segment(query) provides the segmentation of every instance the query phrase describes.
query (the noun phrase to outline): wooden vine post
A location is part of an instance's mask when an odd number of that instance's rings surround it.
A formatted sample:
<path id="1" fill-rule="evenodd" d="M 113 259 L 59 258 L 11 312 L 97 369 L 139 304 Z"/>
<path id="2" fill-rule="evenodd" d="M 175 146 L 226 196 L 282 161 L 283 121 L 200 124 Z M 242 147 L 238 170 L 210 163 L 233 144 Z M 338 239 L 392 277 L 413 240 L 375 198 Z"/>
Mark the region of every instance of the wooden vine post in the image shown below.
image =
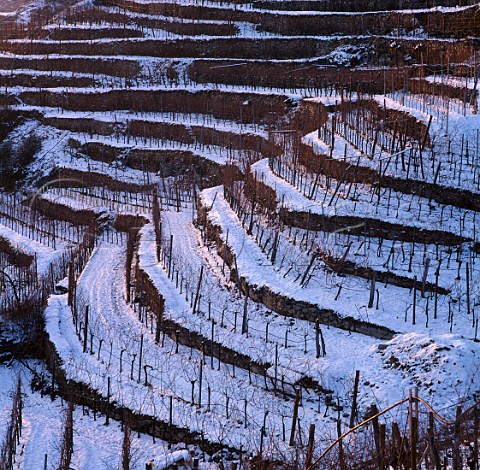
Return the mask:
<path id="1" fill-rule="evenodd" d="M 352 405 L 350 419 L 349 427 L 352 428 L 355 426 L 355 422 L 357 413 L 357 400 L 359 384 L 360 376 L 360 371 L 356 369 L 355 377 L 353 394 L 352 401 Z"/>
<path id="2" fill-rule="evenodd" d="M 296 427 L 298 416 L 298 410 L 300 402 L 300 389 L 298 388 L 297 387 L 296 391 L 292 421 L 291 431 L 289 443 L 290 447 L 295 445 L 295 441 Z"/>

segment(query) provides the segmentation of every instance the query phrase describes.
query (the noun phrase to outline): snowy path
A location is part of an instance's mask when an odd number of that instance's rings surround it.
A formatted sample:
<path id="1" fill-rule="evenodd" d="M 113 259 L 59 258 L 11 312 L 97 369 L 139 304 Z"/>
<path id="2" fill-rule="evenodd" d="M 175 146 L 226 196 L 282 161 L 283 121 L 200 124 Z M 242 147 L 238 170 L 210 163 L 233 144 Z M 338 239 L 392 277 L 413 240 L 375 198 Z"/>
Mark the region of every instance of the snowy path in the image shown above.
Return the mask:
<path id="1" fill-rule="evenodd" d="M 90 330 L 94 333 L 93 354 L 82 354 L 82 347 L 75 334 L 65 296 L 56 296 L 52 298 L 46 312 L 48 333 L 64 361 L 67 376 L 88 383 L 106 396 L 106 377 L 112 377 L 112 399 L 121 404 L 144 414 L 150 414 L 168 421 L 168 396 L 174 396 L 173 423 L 197 431 L 204 431 L 206 439 L 254 451 L 259 441 L 260 419 L 269 410 L 267 424 L 272 439 L 277 440 L 282 428 L 282 420 L 292 414 L 291 404 L 249 383 L 248 374 L 238 369 L 234 376 L 232 367 L 223 364 L 219 371 L 210 368 L 208 362 L 203 368 L 202 408 L 191 406 L 191 380 L 197 381 L 201 356 L 197 351 L 182 347 L 175 353 L 175 343 L 165 337 L 164 347 L 154 345 L 154 336 L 136 319 L 136 314 L 123 300 L 123 270 L 125 260 L 122 247 L 103 242 L 96 250 L 80 278 L 77 295 L 79 310 L 89 305 Z M 307 422 L 317 422 L 319 426 L 322 420 L 317 414 L 314 406 L 302 408 L 301 419 Z M 149 366 L 148 377 L 148 386 L 144 386 L 144 371 L 138 368 L 139 345 L 142 334 L 144 338 L 142 364 Z M 206 391 L 209 386 L 211 390 L 211 408 L 209 412 L 205 407 L 207 402 Z M 97 360 L 100 336 L 104 340 L 100 360 Z M 122 349 L 125 353 L 123 357 L 123 373 L 118 369 Z M 247 403 L 247 427 L 245 427 L 245 403 Z M 194 402 L 198 405 L 198 387 L 196 389 Z M 133 359 L 133 381 L 130 376 Z M 229 405 L 225 405 L 225 397 L 229 397 Z M 229 406 L 228 418 L 224 415 Z"/>
<path id="2" fill-rule="evenodd" d="M 15 470 L 43 469 L 46 454 L 48 468 L 53 468 L 59 462 L 66 403 L 58 398 L 53 401 L 41 396 L 39 392 L 32 392 L 29 384 L 33 377 L 32 373 L 22 365 L 16 363 L 10 368 L 0 364 L 0 429 L 4 430 L 9 417 L 11 404 L 11 391 L 14 389 L 18 375 L 22 380 L 23 402 L 23 426 L 20 444 L 17 448 Z M 120 462 L 123 433 L 119 422 L 113 421 L 106 428 L 104 418 L 100 415 L 95 422 L 90 411 L 83 414 L 81 406 L 74 409 L 74 449 L 72 467 L 81 470 L 109 470 Z M 164 457 L 179 447 L 175 446 L 170 452 L 166 443 L 158 439 L 153 443 L 150 436 L 142 435 L 138 438 L 136 433 L 132 433 L 132 470 L 144 470 L 144 462 L 153 457 L 159 464 Z M 31 361 L 27 364 L 37 373 L 44 373 L 42 364 Z"/>
<path id="3" fill-rule="evenodd" d="M 194 282 L 198 278 L 201 265 L 205 267 L 201 288 L 202 294 L 197 314 L 193 314 L 188 302 L 183 301 L 173 281 L 169 280 L 165 271 L 155 260 L 155 239 L 152 227 L 148 225 L 141 232 L 142 237 L 139 251 L 141 264 L 155 282 L 159 291 L 166 300 L 167 313 L 169 317 L 208 338 L 210 334 L 210 322 L 205 320 L 209 311 L 216 324 L 214 336 L 216 341 L 261 362 L 275 363 L 275 348 L 278 347 L 278 360 L 279 374 L 294 382 L 307 375 L 315 379 L 322 385 L 341 395 L 344 391 L 345 384 L 358 368 L 364 370 L 370 381 L 380 388 L 375 371 L 381 368 L 380 357 L 371 357 L 378 341 L 363 335 L 353 334 L 334 328 L 323 328 L 327 352 L 327 357 L 315 359 L 315 330 L 310 322 L 283 317 L 252 301 L 247 301 L 248 317 L 248 335 L 241 335 L 241 320 L 245 303 L 244 297 L 233 290 L 234 285 L 222 275 L 222 260 L 210 250 L 199 244 L 200 234 L 182 214 L 164 212 L 161 217 L 168 233 L 172 233 L 177 244 L 182 247 L 174 257 L 177 268 Z M 344 354 L 353 339 L 360 354 Z M 265 342 L 267 323 L 269 342 Z M 286 335 L 288 335 L 288 347 L 284 348 Z M 235 329 L 235 317 L 237 317 L 237 326 Z M 273 366 L 269 372 L 274 375 Z M 400 378 L 385 379 L 394 381 Z"/>

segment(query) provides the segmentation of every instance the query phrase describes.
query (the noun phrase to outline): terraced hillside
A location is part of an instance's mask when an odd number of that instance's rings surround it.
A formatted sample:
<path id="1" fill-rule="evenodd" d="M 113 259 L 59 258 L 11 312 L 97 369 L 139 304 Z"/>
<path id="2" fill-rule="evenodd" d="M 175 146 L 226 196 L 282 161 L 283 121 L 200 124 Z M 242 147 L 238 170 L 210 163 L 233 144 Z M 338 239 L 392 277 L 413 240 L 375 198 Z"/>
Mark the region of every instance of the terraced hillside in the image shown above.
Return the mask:
<path id="1" fill-rule="evenodd" d="M 28 399 L 38 404 L 45 393 L 77 405 L 87 414 L 124 425 L 124 444 L 110 452 L 128 468 L 144 468 L 145 462 L 127 456 L 128 429 L 159 440 L 149 451 L 166 467 L 181 460 L 184 465 L 248 467 L 361 468 L 460 468 L 478 461 L 480 262 L 480 121 L 478 117 L 478 2 L 445 0 L 292 0 L 222 1 L 88 0 L 33 13 L 28 21 L 0 23 L 0 200 L 1 348 L 7 360 L 28 359 L 29 372 L 16 365 L 32 384 Z M 0 463 L 16 460 L 18 468 L 42 468 L 45 453 L 53 464 L 99 469 L 99 458 L 82 437 L 78 446 L 33 442 L 38 431 L 18 437 L 26 456 L 8 438 L 3 445 Z M 1 401 L 0 417 L 10 415 L 9 405 Z M 351 433 L 331 447 L 335 439 L 351 429 Z M 392 412 L 375 416 L 390 405 Z"/>

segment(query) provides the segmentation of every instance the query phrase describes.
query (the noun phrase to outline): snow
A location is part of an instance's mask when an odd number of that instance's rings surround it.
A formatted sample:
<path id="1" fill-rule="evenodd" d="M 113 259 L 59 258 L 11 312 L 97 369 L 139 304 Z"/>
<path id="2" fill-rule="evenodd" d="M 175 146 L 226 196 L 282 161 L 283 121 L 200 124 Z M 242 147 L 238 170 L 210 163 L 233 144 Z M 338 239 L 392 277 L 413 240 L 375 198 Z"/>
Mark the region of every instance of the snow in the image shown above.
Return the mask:
<path id="1" fill-rule="evenodd" d="M 275 175 L 269 165 L 268 159 L 264 159 L 252 165 L 252 172 L 269 187 L 276 190 L 278 201 L 284 201 L 284 207 L 293 211 L 302 212 L 308 212 L 328 217 L 343 216 L 357 216 L 360 224 L 364 219 L 380 219 L 385 222 L 415 227 L 421 230 L 438 230 L 465 237 L 468 239 L 479 240 L 480 234 L 476 227 L 477 223 L 475 211 L 470 211 L 451 206 L 442 205 L 421 197 L 398 192 L 387 188 L 381 189 L 381 196 L 372 205 L 373 195 L 372 187 L 365 185 L 355 185 L 354 198 L 347 198 L 348 190 L 348 184 L 336 193 L 336 186 L 327 191 L 325 187 L 318 187 L 313 200 L 308 197 L 298 190 L 285 180 Z M 392 210 L 387 205 L 389 198 L 392 202 Z M 334 184 L 339 186 L 339 181 L 333 180 Z M 335 204 L 330 204 L 335 195 Z M 311 175 L 311 184 L 315 176 Z"/>
<path id="2" fill-rule="evenodd" d="M 10 241 L 10 243 L 18 252 L 26 254 L 36 258 L 36 264 L 39 275 L 46 274 L 50 265 L 58 259 L 67 246 L 61 245 L 54 249 L 27 237 L 23 236 L 7 227 L 0 224 L 0 238 Z"/>
<path id="3" fill-rule="evenodd" d="M 82 96 L 94 95 L 100 100 L 112 91 L 182 91 L 193 93 L 213 90 L 248 101 L 247 96 L 280 96 L 293 108 L 305 98 L 329 108 L 345 96 L 337 91 L 312 88 L 287 89 L 192 82 L 188 69 L 196 60 L 229 61 L 227 67 L 254 62 L 322 66 L 329 63 L 348 65 L 363 58 L 361 48 L 350 45 L 351 40 L 370 45 L 372 36 L 284 36 L 258 30 L 257 25 L 242 20 L 255 15 L 290 17 L 366 16 L 374 13 L 266 10 L 253 5 L 199 0 L 179 0 L 177 6 L 201 6 L 204 11 L 236 11 L 238 19 L 230 22 L 138 13 L 114 7 L 98 6 L 104 13 L 124 13 L 127 23 L 68 21 L 63 11 L 42 28 L 46 31 L 112 31 L 112 37 L 95 40 L 10 39 L 5 46 L 31 45 L 53 51 L 61 44 L 64 51 L 89 47 L 84 55 L 0 53 L 2 60 L 25 59 L 22 69 L 1 69 L 2 80 L 30 77 L 33 85 L 4 87 L 19 100 L 12 110 L 42 119 L 24 119 L 8 137 L 15 146 L 32 132 L 42 139 L 42 147 L 29 167 L 25 188 L 32 191 L 63 169 L 102 174 L 116 181 L 135 184 L 139 191 L 113 191 L 105 187 L 59 188 L 47 183 L 35 196 L 60 207 L 93 212 L 100 222 L 96 247 L 77 281 L 76 310 L 67 305 L 67 295 L 53 293 L 45 310 L 45 330 L 68 379 L 86 384 L 106 398 L 107 382 L 111 379 L 111 400 L 143 416 L 168 423 L 171 399 L 173 424 L 205 440 L 254 455 L 258 452 L 265 417 L 264 456 L 288 461 L 295 453 L 284 437 L 292 422 L 294 384 L 307 378 L 318 382 L 328 393 L 303 386 L 299 417 L 302 439 L 311 422 L 316 425 L 316 452 L 320 452 L 337 433 L 336 416 L 327 405 L 327 396 L 343 406 L 342 419 L 349 418 L 354 372 L 360 370 L 359 410 L 363 411 L 374 402 L 380 409 L 406 397 L 414 385 L 428 402 L 452 415 L 456 403 L 469 400 L 478 391 L 480 358 L 477 344 L 480 264 L 472 244 L 480 241 L 476 212 L 381 187 L 357 183 L 351 192 L 345 183 L 321 176 L 313 194 L 309 194 L 316 176 L 302 169 L 300 184 L 289 172 L 292 162 L 289 144 L 279 159 L 268 159 L 222 146 L 125 135 L 131 121 L 216 130 L 238 136 L 269 137 L 269 126 L 218 119 L 207 113 L 165 113 L 124 110 L 80 111 L 29 105 L 24 93 Z M 219 228 L 221 238 L 235 256 L 234 268 L 253 290 L 267 290 L 298 305 L 303 304 L 332 312 L 340 319 L 351 318 L 392 333 L 389 341 L 320 323 L 326 354 L 316 358 L 315 323 L 277 312 L 241 293 L 212 240 L 207 240 L 190 194 L 182 194 L 178 206 L 172 197 L 176 179 L 126 167 L 123 157 L 132 151 L 191 151 L 195 158 L 223 166 L 234 162 L 275 191 L 284 209 L 330 217 L 345 216 L 460 236 L 465 240 L 452 248 L 441 243 L 418 244 L 338 232 L 330 233 L 282 226 L 276 219 L 254 210 L 252 234 L 224 197 L 223 186 L 204 189 L 199 196 L 210 223 Z M 399 168 L 397 150 L 378 145 L 375 152 L 361 152 L 339 127 L 334 150 L 320 129 L 302 137 L 317 153 L 403 180 L 415 180 L 478 196 L 480 180 L 478 149 L 480 122 L 475 108 L 459 100 L 399 92 L 370 97 L 379 105 L 428 125 L 433 146 L 424 151 L 425 173 Z M 48 400 L 29 387 L 34 375 L 49 375 L 43 362 L 33 360 L 0 364 L 0 429 L 4 428 L 17 375 L 22 376 L 25 403 L 24 428 L 17 456 L 17 468 L 42 468 L 45 453 L 52 468 L 58 460 L 65 404 L 59 398 Z M 133 261 L 144 271 L 165 302 L 164 318 L 231 352 L 267 367 L 265 377 L 188 347 L 162 334 L 160 344 L 155 343 L 156 313 L 140 305 L 140 295 L 126 301 L 125 270 L 127 236 L 112 229 L 116 215 L 142 215 L 146 224 L 140 229 Z M 337 41 L 339 46 L 317 57 L 305 48 L 305 58 L 280 60 L 210 57 L 179 57 L 129 56 L 116 53 L 117 45 L 196 41 L 208 48 L 216 42 L 234 43 L 242 39 L 262 42 L 313 39 L 321 46 Z M 94 420 L 90 410 L 75 407 L 74 467 L 83 470 L 117 467 L 123 435 L 118 422 L 103 426 L 103 417 Z M 58 224 L 56 245 L 25 229 L 33 218 L 31 208 L 26 208 L 17 222 L 0 212 L 0 236 L 24 253 L 35 255 L 39 274 L 44 275 L 79 243 L 84 229 Z M 34 70 L 38 61 L 68 59 L 128 61 L 141 67 L 138 76 L 127 78 L 91 73 Z M 179 444 L 169 450 L 167 442 L 133 434 L 135 470 L 153 457 L 158 469 L 199 454 L 198 447 Z M 374 306 L 368 308 L 371 280 L 366 276 L 337 272 L 329 261 L 343 258 L 356 266 L 387 275 L 394 274 L 407 284 L 424 280 L 443 289 L 437 297 L 430 288 L 424 295 L 410 288 L 377 281 Z M 111 135 L 63 130 L 45 124 L 42 120 L 78 123 L 85 120 L 116 125 Z M 204 27 L 206 34 L 189 37 L 159 29 L 138 26 L 137 21 L 150 19 Z M 76 144 L 101 144 L 120 151 L 121 157 L 109 165 L 74 150 Z M 162 209 L 162 257 L 158 261 L 150 184 L 158 188 Z M 427 82 L 473 91 L 476 80 L 446 75 L 424 77 Z M 476 6 L 405 9 L 398 14 L 441 12 L 447 15 L 473 10 Z M 234 35 L 216 36 L 208 34 L 208 27 L 229 24 L 237 29 Z M 402 35 L 401 41 L 431 41 L 420 27 Z M 35 77 L 54 77 L 62 85 L 43 89 L 35 85 Z M 115 38 L 115 28 L 142 32 L 142 38 Z M 88 87 L 67 87 L 69 77 L 92 79 Z M 457 158 L 466 140 L 471 147 L 466 163 Z M 88 338 L 84 353 L 83 334 L 87 305 L 89 313 Z M 270 256 L 274 236 L 278 235 L 276 260 Z M 159 3 L 151 0 L 137 0 L 132 3 L 149 7 Z M 93 5 L 89 0 L 79 3 L 71 13 Z M 110 55 L 98 56 L 95 45 L 104 46 Z M 417 152 L 418 143 L 409 138 L 406 148 Z M 446 37 L 435 41 L 442 46 L 457 40 Z M 309 280 L 299 282 L 311 261 Z M 13 14 L 0 6 L 0 20 Z M 249 332 L 241 332 L 244 311 Z M 28 9 L 19 15 L 25 22 L 33 10 Z M 2 193 L 0 203 L 8 207 L 9 199 Z M 467 274 L 472 296 L 466 299 Z M 67 287 L 67 278 L 55 284 Z M 439 311 L 433 319 L 433 302 Z M 333 126 L 331 112 L 326 127 Z M 172 236 L 171 258 L 167 247 Z M 388 129 L 380 134 L 388 141 Z M 275 165 L 280 159 L 287 169 Z M 198 390 L 202 370 L 202 393 Z M 405 422 L 403 410 L 397 420 Z M 34 7 L 48 5 L 41 0 Z"/>
<path id="4" fill-rule="evenodd" d="M 348 141 L 339 134 L 335 134 L 335 146 L 332 153 L 329 144 L 321 139 L 316 131 L 304 136 L 304 142 L 312 146 L 317 153 L 331 155 L 334 159 L 344 161 L 363 167 L 372 169 L 380 173 L 383 164 L 383 174 L 399 178 L 437 183 L 446 189 L 450 187 L 479 193 L 478 151 L 472 156 L 470 161 L 457 164 L 455 160 L 460 160 L 459 153 L 462 146 L 462 140 L 469 140 L 475 149 L 477 145 L 480 122 L 478 115 L 472 113 L 469 106 L 465 116 L 463 112 L 463 106 L 457 102 L 454 109 L 455 100 L 447 101 L 448 108 L 427 104 L 419 96 L 405 98 L 398 96 L 394 99 L 382 97 L 377 97 L 378 104 L 388 108 L 403 111 L 427 125 L 432 116 L 432 121 L 430 134 L 433 138 L 433 149 L 426 149 L 424 154 L 423 175 L 419 172 L 418 164 L 416 169 L 402 168 L 399 164 L 399 152 L 392 153 L 378 147 L 374 156 L 357 149 Z M 418 148 L 411 145 L 407 146 L 407 153 L 410 146 L 418 154 Z M 400 104 L 402 100 L 406 102 L 408 106 Z M 447 148 L 451 149 L 451 153 L 446 152 Z M 404 159 L 408 160 L 408 152 Z"/>
<path id="5" fill-rule="evenodd" d="M 375 324 L 386 326 L 402 334 L 412 333 L 421 331 L 435 339 L 445 333 L 445 323 L 449 308 L 446 296 L 439 296 L 439 315 L 437 320 L 431 319 L 425 328 L 425 317 L 426 299 L 418 300 L 417 311 L 422 312 L 415 325 L 411 325 L 412 305 L 411 294 L 404 289 L 389 285 L 381 287 L 378 307 L 373 310 L 367 308 L 369 282 L 346 275 L 339 277 L 337 283 L 334 275 L 317 271 L 314 282 L 303 288 L 291 278 L 285 275 L 286 267 L 282 270 L 272 266 L 270 261 L 260 249 L 253 238 L 247 235 L 239 220 L 223 198 L 221 186 L 203 191 L 201 196 L 204 205 L 211 208 L 207 215 L 210 221 L 221 228 L 223 240 L 228 230 L 228 244 L 234 252 L 240 276 L 245 277 L 251 286 L 258 288 L 266 286 L 275 293 L 300 301 L 311 303 L 327 309 L 332 308 L 341 316 L 351 316 Z M 466 344 L 472 345 L 472 331 L 471 320 L 464 311 L 456 315 L 455 331 L 463 333 Z M 448 396 L 437 393 L 435 399 L 448 401 Z M 342 294 L 337 298 L 339 284 L 343 286 Z M 295 248 L 290 245 L 291 255 L 295 256 Z M 408 322 L 404 319 L 406 311 L 408 315 Z M 454 376 L 453 371 L 449 372 Z"/>
<path id="6" fill-rule="evenodd" d="M 18 448 L 15 468 L 28 469 L 39 469 L 43 467 L 46 454 L 48 468 L 53 468 L 59 462 L 66 403 L 57 397 L 53 400 L 41 396 L 40 391 L 34 391 L 31 385 L 33 378 L 45 373 L 44 367 L 40 361 L 29 361 L 24 364 L 15 362 L 10 366 L 0 365 L 0 429 L 4 431 L 10 417 L 11 393 L 15 388 L 19 376 L 22 380 L 23 418 L 22 434 Z M 74 410 L 73 420 L 74 424 L 74 449 L 72 467 L 81 470 L 114 469 L 120 464 L 123 433 L 120 423 L 113 420 L 106 427 L 104 417 L 100 415 L 94 420 L 92 411 L 78 406 Z M 153 444 L 152 437 L 142 434 L 138 438 L 137 433 L 132 432 L 132 470 L 144 470 L 146 461 L 154 458 L 157 468 L 163 469 L 176 462 L 190 459 L 190 453 L 187 449 L 169 450 L 167 443 L 158 439 Z M 4 438 L 3 432 L 0 439 Z"/>
<path id="7" fill-rule="evenodd" d="M 353 15 L 357 16 L 366 15 L 379 12 L 344 12 L 316 11 L 314 10 L 310 11 L 300 10 L 302 11 L 275 10 L 254 8 L 250 3 L 241 4 L 226 2 L 219 2 L 204 0 L 181 0 L 176 3 L 182 5 L 201 6 L 204 8 L 210 8 L 240 11 L 251 11 L 282 15 L 298 15 L 311 16 L 309 15 L 319 16 L 338 15 L 349 16 Z M 419 9 L 401 9 L 402 14 L 423 13 L 433 11 L 438 11 L 446 13 L 452 13 L 473 8 L 472 6 L 458 6 L 454 7 L 438 7 Z M 158 1 L 152 0 L 136 0 L 132 3 L 140 5 L 153 5 L 158 4 Z M 398 11 L 396 10 L 382 10 L 382 12 L 388 13 Z"/>
<path id="8" fill-rule="evenodd" d="M 431 388 L 437 392 L 449 390 L 450 395 L 450 401 L 460 400 L 464 397 L 478 392 L 480 356 L 477 344 L 467 340 L 461 336 L 449 334 L 440 335 L 433 338 L 420 333 L 411 333 L 403 335 L 399 335 L 379 348 L 379 352 L 386 367 L 401 370 L 406 376 L 411 375 L 416 384 L 421 387 Z M 454 369 L 455 373 L 450 372 Z"/>
<path id="9" fill-rule="evenodd" d="M 272 433 L 279 432 L 279 412 L 287 417 L 291 412 L 290 404 L 277 399 L 271 392 L 262 392 L 257 385 L 249 385 L 248 375 L 237 370 L 236 380 L 232 381 L 232 368 L 224 364 L 219 371 L 206 365 L 203 370 L 205 394 L 206 384 L 212 388 L 211 411 L 205 411 L 206 397 L 203 397 L 203 412 L 190 403 L 191 378 L 197 376 L 199 353 L 180 346 L 178 354 L 173 353 L 176 344 L 166 337 L 163 347 L 155 344 L 149 330 L 137 320 L 132 308 L 122 301 L 122 268 L 124 264 L 123 248 L 107 243 L 101 243 L 94 253 L 79 281 L 77 301 L 90 306 L 90 325 L 97 338 L 93 354 L 83 354 L 64 295 L 58 295 L 51 298 L 45 312 L 47 332 L 63 362 L 67 378 L 88 383 L 105 396 L 107 376 L 112 378 L 111 400 L 142 414 L 155 416 L 168 423 L 168 406 L 169 396 L 173 396 L 173 424 L 195 431 L 203 431 L 206 439 L 224 443 L 238 449 L 242 444 L 244 449 L 254 450 L 258 444 L 258 417 L 263 415 L 265 409 L 270 411 L 269 427 Z M 148 386 L 143 383 L 144 376 L 142 371 L 141 380 L 137 381 L 138 366 L 134 366 L 134 381 L 130 376 L 129 358 L 138 361 L 139 341 L 142 334 L 144 338 L 143 361 L 151 367 L 149 371 Z M 245 398 L 249 404 L 248 429 L 244 425 L 243 405 Z M 224 416 L 225 396 L 231 397 L 230 418 Z M 101 359 L 97 360 L 99 334 L 105 342 Z M 301 417 L 311 421 L 315 411 L 305 408 Z M 125 350 L 123 373 L 119 368 L 120 350 Z M 113 349 L 110 356 L 109 347 L 111 343 Z M 194 359 L 188 359 L 192 354 Z"/>

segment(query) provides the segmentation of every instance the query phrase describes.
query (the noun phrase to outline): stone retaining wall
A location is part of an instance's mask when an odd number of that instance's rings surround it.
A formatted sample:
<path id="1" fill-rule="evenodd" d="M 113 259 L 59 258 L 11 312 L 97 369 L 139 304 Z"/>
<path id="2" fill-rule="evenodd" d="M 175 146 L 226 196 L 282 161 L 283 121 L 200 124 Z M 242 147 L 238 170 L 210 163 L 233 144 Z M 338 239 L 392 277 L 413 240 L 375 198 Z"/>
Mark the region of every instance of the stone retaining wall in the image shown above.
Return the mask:
<path id="1" fill-rule="evenodd" d="M 282 315 L 312 322 L 317 322 L 345 330 L 359 333 L 381 339 L 391 339 L 396 333 L 386 327 L 369 323 L 350 317 L 342 317 L 333 309 L 321 307 L 315 304 L 295 299 L 273 291 L 267 286 L 258 286 L 249 284 L 248 280 L 235 270 L 235 258 L 232 248 L 224 243 L 222 236 L 222 230 L 220 226 L 212 224 L 208 217 L 208 210 L 203 204 L 200 196 L 197 203 L 199 225 L 203 225 L 205 218 L 207 222 L 207 238 L 216 242 L 218 255 L 225 259 L 226 263 L 230 268 L 232 280 L 236 282 L 240 289 L 254 301 L 264 304 L 268 308 Z"/>

